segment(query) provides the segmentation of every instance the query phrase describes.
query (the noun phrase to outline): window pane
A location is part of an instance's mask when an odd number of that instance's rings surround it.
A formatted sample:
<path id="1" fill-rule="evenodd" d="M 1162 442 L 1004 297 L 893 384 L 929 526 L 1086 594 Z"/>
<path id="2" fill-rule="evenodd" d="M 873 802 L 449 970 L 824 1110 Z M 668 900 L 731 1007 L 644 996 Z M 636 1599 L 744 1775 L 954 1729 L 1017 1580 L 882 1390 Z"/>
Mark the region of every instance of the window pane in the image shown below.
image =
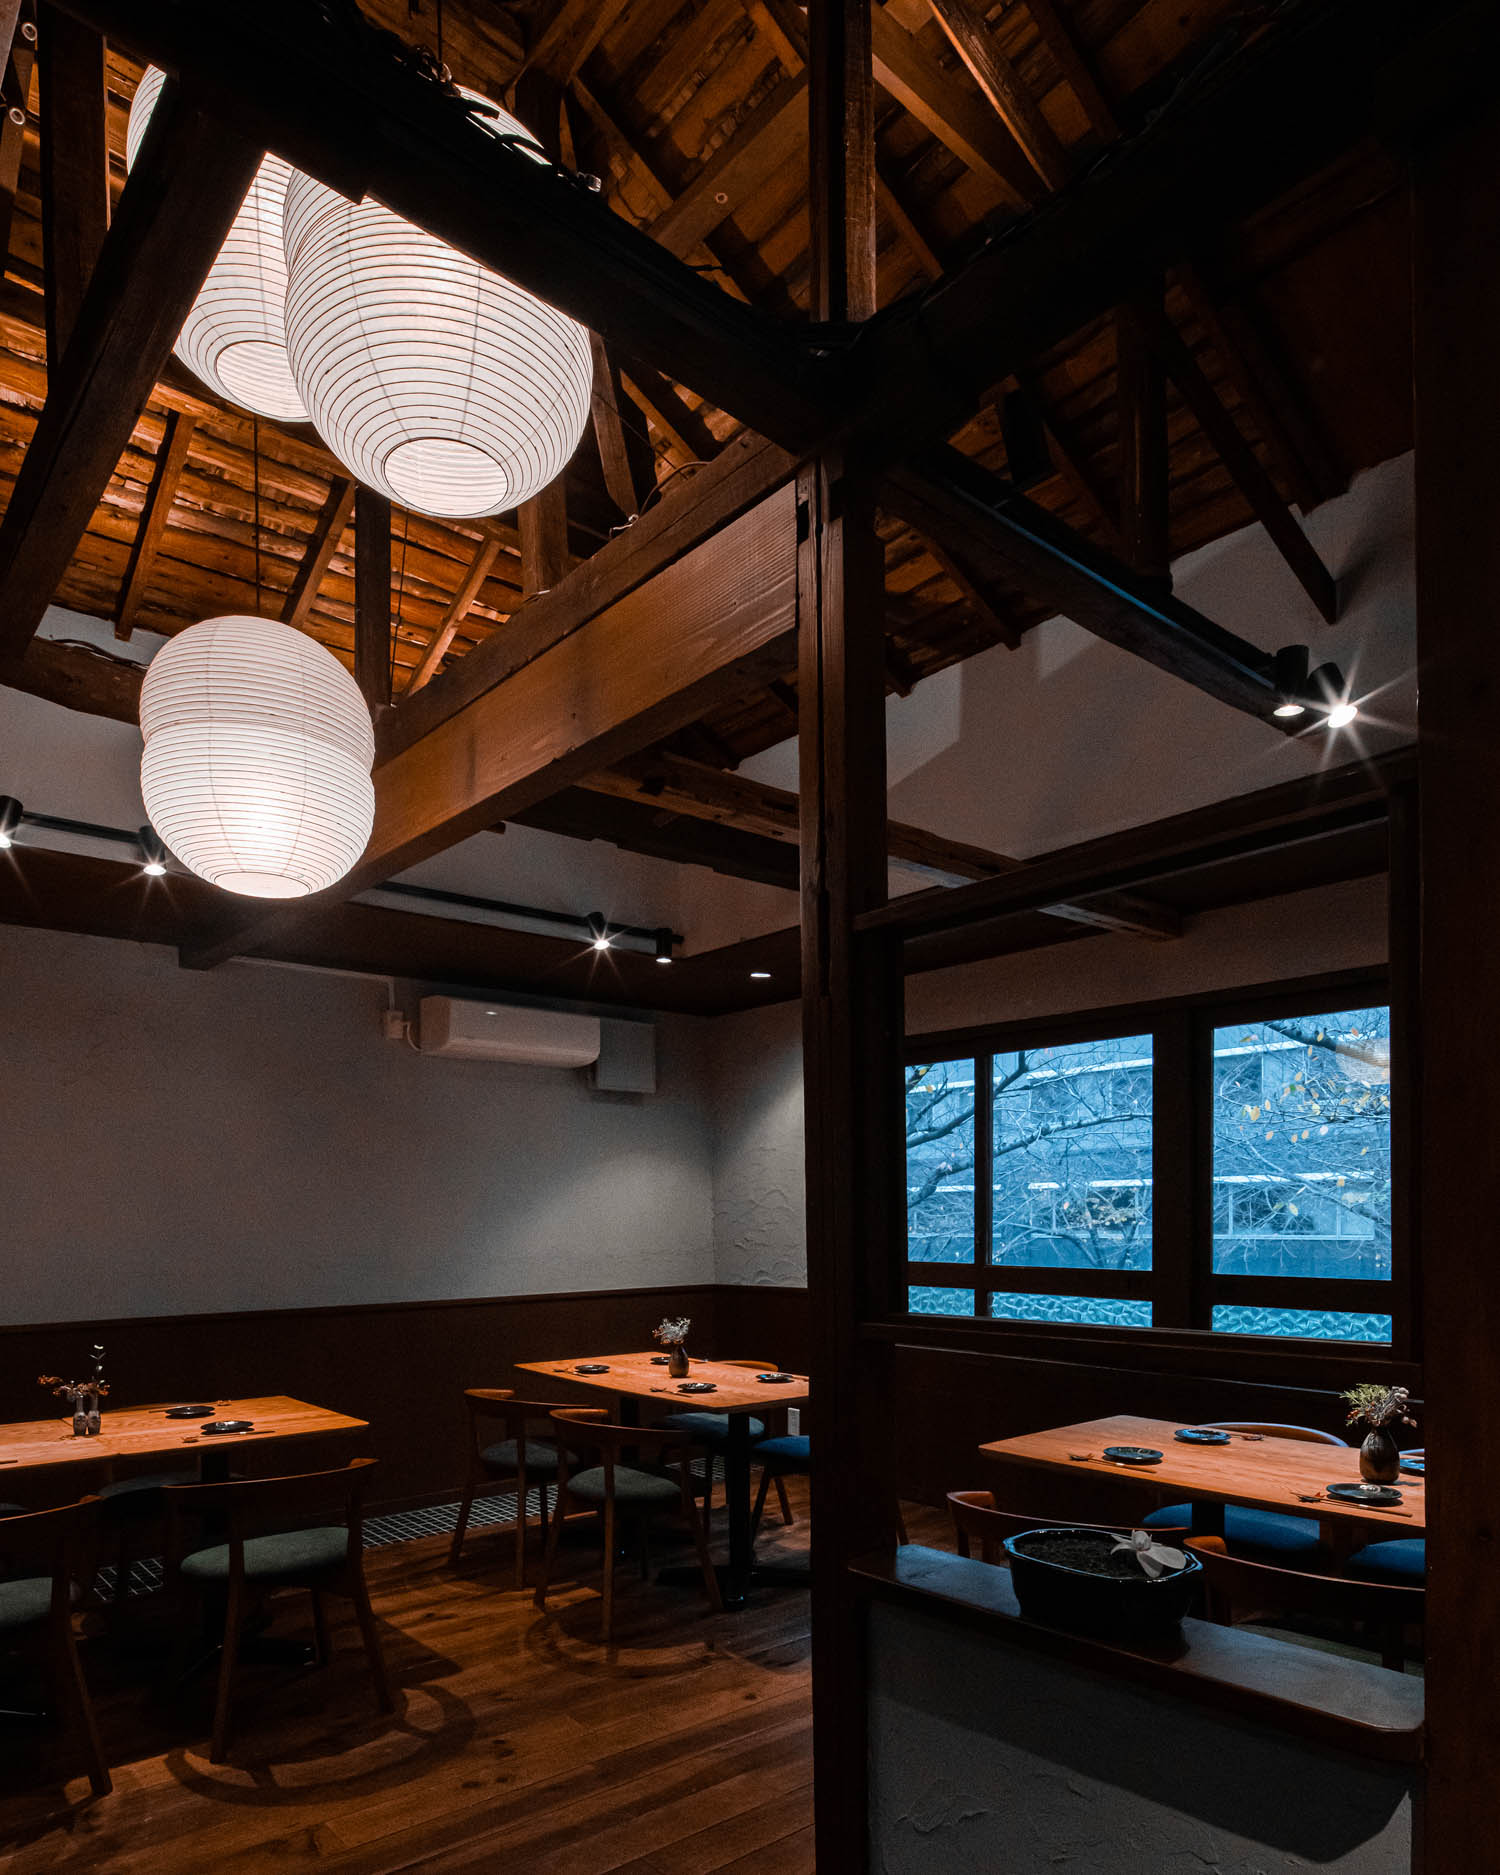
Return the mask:
<path id="1" fill-rule="evenodd" d="M 994 1058 L 993 1261 L 1001 1266 L 1123 1270 L 1151 1267 L 1153 1049 L 1150 1035 L 1011 1052 Z"/>
<path id="2" fill-rule="evenodd" d="M 991 1295 L 990 1312 L 991 1318 L 1132 1327 L 1152 1326 L 1152 1305 L 1147 1301 L 996 1292 Z"/>
<path id="3" fill-rule="evenodd" d="M 974 1130 L 975 1062 L 967 1059 L 906 1068 L 906 1110 L 908 1257 L 916 1262 L 975 1262 Z M 919 1312 L 954 1312 L 923 1309 Z"/>
<path id="4" fill-rule="evenodd" d="M 1215 1306 L 1211 1323 L 1215 1331 L 1233 1334 L 1290 1336 L 1385 1343 L 1391 1341 L 1392 1319 L 1389 1315 L 1345 1313 L 1231 1306 Z"/>
<path id="5" fill-rule="evenodd" d="M 1214 1035 L 1214 1270 L 1222 1273 L 1292 1277 L 1389 1279 L 1391 1272 L 1390 1032 L 1388 1008 L 1369 1008 L 1219 1028 Z"/>
<path id="6" fill-rule="evenodd" d="M 974 1316 L 975 1292 L 962 1289 L 930 1287 L 910 1287 L 908 1293 L 908 1308 L 913 1313 L 924 1315 L 959 1316 Z"/>

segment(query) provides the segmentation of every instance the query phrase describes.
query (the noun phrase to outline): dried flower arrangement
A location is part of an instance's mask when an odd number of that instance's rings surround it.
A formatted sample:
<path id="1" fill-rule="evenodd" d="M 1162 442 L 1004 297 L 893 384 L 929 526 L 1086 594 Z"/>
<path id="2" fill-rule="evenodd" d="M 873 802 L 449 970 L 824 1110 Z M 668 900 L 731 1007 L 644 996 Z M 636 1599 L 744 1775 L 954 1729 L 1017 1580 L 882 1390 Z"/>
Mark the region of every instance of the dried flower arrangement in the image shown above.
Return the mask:
<path id="1" fill-rule="evenodd" d="M 1362 1383 L 1344 1392 L 1341 1396 L 1349 1408 L 1346 1423 L 1362 1425 L 1372 1429 L 1382 1428 L 1394 1423 L 1413 1427 L 1417 1423 L 1408 1413 L 1409 1389 L 1401 1386 L 1387 1386 L 1376 1383 Z"/>
<path id="2" fill-rule="evenodd" d="M 686 1341 L 691 1325 L 690 1318 L 665 1318 L 652 1332 L 654 1338 L 663 1346 L 669 1348 L 682 1346 Z"/>

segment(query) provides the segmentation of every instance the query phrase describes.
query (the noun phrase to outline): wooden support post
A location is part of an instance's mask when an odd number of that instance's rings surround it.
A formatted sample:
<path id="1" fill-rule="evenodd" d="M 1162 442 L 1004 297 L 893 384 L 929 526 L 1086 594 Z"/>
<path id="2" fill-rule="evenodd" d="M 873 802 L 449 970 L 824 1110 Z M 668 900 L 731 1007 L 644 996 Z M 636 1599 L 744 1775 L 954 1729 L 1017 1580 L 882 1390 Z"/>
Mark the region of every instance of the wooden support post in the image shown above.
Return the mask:
<path id="1" fill-rule="evenodd" d="M 881 1541 L 895 1511 L 886 1354 L 860 1339 L 860 1323 L 885 1312 L 894 1256 L 887 1250 L 903 1160 L 899 1110 L 902 985 L 895 947 L 855 936 L 854 919 L 885 902 L 887 886 L 883 552 L 870 482 L 835 452 L 827 452 L 799 473 L 797 577 L 803 1024 L 806 1128 L 808 1288 L 814 1317 L 812 1447 L 824 1456 L 812 1474 L 815 1833 L 818 1866 L 859 1875 L 868 1867 L 867 1702 L 864 1620 L 848 1571 L 851 1558 Z M 875 174 L 870 0 L 814 0 L 810 10 L 810 205 L 815 315 L 833 323 L 869 317 L 875 303 Z"/>
<path id="2" fill-rule="evenodd" d="M 355 546 L 355 678 L 374 718 L 391 702 L 391 505 L 388 499 L 361 485 L 354 493 Z"/>
<path id="3" fill-rule="evenodd" d="M 187 458 L 197 419 L 185 412 L 169 412 L 153 474 L 127 568 L 122 599 L 114 631 L 117 638 L 128 642 L 153 568 Z"/>
<path id="4" fill-rule="evenodd" d="M 558 585 L 569 569 L 566 493 L 563 477 L 559 477 L 517 509 L 519 527 L 523 598 L 529 598 Z"/>
<path id="5" fill-rule="evenodd" d="M 22 0 L 4 0 L 0 8 L 0 110 L 4 110 L 0 126 L 0 260 L 9 256 L 11 228 L 28 124 L 27 109 L 36 50 L 35 8 L 24 5 Z"/>
<path id="6" fill-rule="evenodd" d="M 1414 182 L 1414 351 L 1418 650 L 1422 682 L 1420 738 L 1422 1084 L 1418 1266 L 1422 1274 L 1426 1388 L 1425 1440 L 1437 1453 L 1428 1502 L 1424 1868 L 1432 1875 L 1480 1867 L 1500 1834 L 1500 1780 L 1495 1776 L 1494 1741 L 1500 1734 L 1500 1679 L 1494 1673 L 1500 1534 L 1487 1467 L 1472 1463 L 1473 1438 L 1494 1408 L 1496 1346 L 1500 1344 L 1500 1279 L 1489 1199 L 1500 1137 L 1500 1084 L 1494 1073 L 1493 1038 L 1500 1021 L 1500 981 L 1493 954 L 1500 913 L 1500 869 L 1490 862 L 1487 830 L 1500 822 L 1500 766 L 1495 759 L 1496 676 L 1494 622 L 1500 607 L 1500 466 L 1492 434 L 1500 392 L 1500 122 L 1452 127 L 1416 156 Z"/>
<path id="7" fill-rule="evenodd" d="M 108 228 L 109 203 L 105 89 L 105 48 L 102 34 L 52 5 L 42 7 L 39 22 L 40 96 L 40 157 L 48 368 L 55 369 L 67 345 Z"/>
<path id="8" fill-rule="evenodd" d="M 1169 567 L 1168 520 L 1168 462 L 1164 373 L 1152 338 L 1160 304 L 1159 289 L 1118 307 L 1115 315 L 1120 472 L 1121 528 L 1127 562 L 1139 573 L 1165 580 Z"/>
<path id="9" fill-rule="evenodd" d="M 640 504 L 620 409 L 622 391 L 618 372 L 604 342 L 596 334 L 590 333 L 593 368 L 593 383 L 591 405 L 593 427 L 606 491 L 625 519 L 634 519 Z"/>

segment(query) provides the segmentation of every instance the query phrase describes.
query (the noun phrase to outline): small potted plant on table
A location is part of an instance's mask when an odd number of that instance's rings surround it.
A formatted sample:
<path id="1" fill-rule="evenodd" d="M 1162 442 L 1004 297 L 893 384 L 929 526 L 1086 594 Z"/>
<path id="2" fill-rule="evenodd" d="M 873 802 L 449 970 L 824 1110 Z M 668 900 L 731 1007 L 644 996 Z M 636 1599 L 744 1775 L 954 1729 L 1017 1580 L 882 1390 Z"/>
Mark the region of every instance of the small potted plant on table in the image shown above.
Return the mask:
<path id="1" fill-rule="evenodd" d="M 1005 1540 L 1015 1592 L 1024 1616 L 1044 1624 L 1116 1639 L 1175 1628 L 1191 1604 L 1202 1566 L 1192 1554 L 1157 1542 L 1150 1530 L 1136 1530 L 1126 1537 L 1093 1527 L 1056 1527 L 1023 1532 Z"/>
<path id="2" fill-rule="evenodd" d="M 691 1326 L 690 1318 L 665 1318 L 653 1332 L 653 1336 L 668 1352 L 668 1373 L 675 1378 L 685 1378 L 690 1372 L 690 1363 L 684 1346 Z"/>
<path id="3" fill-rule="evenodd" d="M 1398 1479 L 1400 1472 L 1400 1449 L 1391 1427 L 1395 1425 L 1414 1427 L 1416 1423 L 1408 1414 L 1409 1390 L 1405 1387 L 1363 1383 L 1344 1392 L 1342 1397 L 1348 1408 L 1347 1423 L 1367 1428 L 1360 1449 L 1360 1472 L 1364 1482 L 1376 1484 L 1391 1484 Z"/>
<path id="4" fill-rule="evenodd" d="M 66 1399 L 70 1406 L 74 1436 L 98 1435 L 102 1429 L 100 1403 L 110 1390 L 103 1378 L 104 1348 L 97 1344 L 92 1348 L 93 1376 L 84 1382 L 66 1381 L 57 1376 L 38 1376 L 38 1384 L 51 1389 L 55 1396 Z"/>

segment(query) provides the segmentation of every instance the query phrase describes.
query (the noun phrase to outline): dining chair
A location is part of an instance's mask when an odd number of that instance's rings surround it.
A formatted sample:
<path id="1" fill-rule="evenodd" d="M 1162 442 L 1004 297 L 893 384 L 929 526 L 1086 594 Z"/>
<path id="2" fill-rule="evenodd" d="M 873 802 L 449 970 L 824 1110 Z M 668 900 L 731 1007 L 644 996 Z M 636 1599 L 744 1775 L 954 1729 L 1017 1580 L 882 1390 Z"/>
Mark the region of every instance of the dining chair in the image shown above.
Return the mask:
<path id="1" fill-rule="evenodd" d="M 110 1482 L 98 1488 L 101 1551 L 112 1551 L 115 1574 L 111 1596 L 111 1612 L 118 1612 L 126 1600 L 130 1575 L 136 1561 L 159 1553 L 159 1540 L 164 1539 L 166 1512 L 165 1488 L 169 1486 L 196 1483 L 200 1475 L 196 1468 L 176 1471 L 143 1473 Z"/>
<path id="2" fill-rule="evenodd" d="M 724 1454 L 730 1439 L 730 1416 L 725 1412 L 685 1411 L 668 1415 L 660 1422 L 671 1429 L 685 1432 L 697 1442 L 707 1447 L 710 1461 L 705 1470 L 703 1497 L 704 1519 L 712 1515 L 713 1461 Z M 768 1400 L 768 1416 L 764 1419 L 754 1416 L 749 1418 L 749 1438 L 753 1444 L 765 1438 L 772 1429 L 772 1420 L 780 1421 L 779 1431 L 785 1432 L 785 1408 L 775 1409 L 773 1401 Z M 723 1361 L 723 1365 L 763 1372 L 779 1372 L 776 1363 L 737 1358 Z M 783 1479 L 777 1477 L 776 1486 L 783 1525 L 790 1525 L 794 1520 Z"/>
<path id="3" fill-rule="evenodd" d="M 1233 1623 L 1235 1607 L 1253 1609 L 1255 1619 L 1267 1615 L 1324 1617 L 1368 1624 L 1377 1635 L 1382 1666 L 1404 1672 L 1404 1630 L 1425 1621 L 1425 1592 L 1422 1588 L 1359 1580 L 1255 1560 L 1231 1551 L 1222 1537 L 1188 1536 L 1186 1544 L 1200 1559 L 1214 1617 L 1227 1626 Z"/>
<path id="4" fill-rule="evenodd" d="M 463 1395 L 469 1426 L 469 1458 L 467 1478 L 449 1553 L 450 1566 L 458 1565 L 474 1498 L 500 1484 L 514 1484 L 517 1505 L 515 1524 L 515 1587 L 525 1586 L 528 1488 L 532 1481 L 537 1485 L 541 1534 L 545 1544 L 548 1525 L 548 1487 L 556 1481 L 559 1470 L 559 1453 L 550 1416 L 561 1403 L 518 1399 L 512 1389 L 467 1389 Z M 496 1440 L 489 1435 L 502 1428 L 504 1435 Z"/>
<path id="5" fill-rule="evenodd" d="M 769 1488 L 774 1482 L 785 1504 L 785 1478 L 790 1475 L 809 1476 L 812 1467 L 810 1438 L 805 1434 L 763 1438 L 752 1447 L 751 1459 L 763 1468 L 751 1518 L 751 1543 L 758 1535 Z M 906 1542 L 905 1531 L 902 1523 L 899 1541 Z"/>
<path id="6" fill-rule="evenodd" d="M 1235 1505 L 1224 1506 L 1224 1534 L 1233 1552 L 1253 1558 L 1292 1564 L 1326 1559 L 1328 1555 L 1317 1519 Z M 1315 1428 L 1269 1422 L 1204 1422 L 1204 1429 L 1295 1440 L 1347 1449 L 1345 1440 Z M 1203 1514 L 1197 1505 L 1186 1503 L 1161 1507 L 1142 1518 L 1142 1527 L 1156 1530 L 1182 1526 L 1195 1527 Z"/>
<path id="7" fill-rule="evenodd" d="M 97 1511 L 97 1498 L 85 1497 L 68 1506 L 42 1511 L 27 1511 L 18 1506 L 0 1506 L 0 1546 L 14 1573 L 0 1583 L 0 1649 L 40 1655 L 52 1680 L 59 1711 L 70 1711 L 83 1746 L 91 1789 L 98 1796 L 113 1789 L 73 1632 L 73 1610 L 80 1595 L 74 1567 L 86 1551 Z"/>
<path id="8" fill-rule="evenodd" d="M 977 1542 L 982 1562 L 1004 1566 L 1004 1541 L 1008 1537 L 1039 1529 L 1058 1527 L 1068 1520 L 1036 1517 L 997 1508 L 992 1491 L 984 1490 L 947 1492 L 947 1500 L 954 1522 L 959 1556 L 969 1558 Z M 1094 1529 L 1121 1536 L 1129 1535 L 1137 1527 L 1068 1522 L 1067 1527 Z M 1187 1535 L 1186 1525 L 1179 1529 L 1156 1525 L 1153 1534 L 1165 1538 L 1181 1539 Z"/>
<path id="9" fill-rule="evenodd" d="M 690 1462 L 704 1452 L 684 1431 L 664 1426 L 626 1426 L 609 1422 L 606 1408 L 556 1408 L 551 1415 L 557 1426 L 559 1462 L 557 1498 L 548 1535 L 542 1579 L 534 1595 L 535 1606 L 544 1609 L 568 1502 L 601 1514 L 603 1550 L 602 1637 L 607 1646 L 613 1637 L 617 1521 L 622 1518 L 638 1526 L 642 1576 L 649 1574 L 648 1530 L 651 1517 L 679 1509 L 692 1533 L 710 1606 L 717 1612 L 723 1610 L 720 1589 L 707 1546 L 706 1529 L 693 1490 Z M 576 1456 L 598 1456 L 598 1464 L 578 1468 Z M 638 1462 L 653 1451 L 661 1454 L 657 1464 Z"/>
<path id="10" fill-rule="evenodd" d="M 362 1499 L 378 1461 L 360 1456 L 343 1468 L 297 1475 L 165 1486 L 168 1508 L 167 1581 L 183 1602 L 194 1594 L 223 1618 L 223 1634 L 210 1754 L 211 1762 L 223 1762 L 228 1748 L 233 1680 L 245 1625 L 271 1592 L 291 1587 L 310 1592 L 318 1665 L 327 1665 L 329 1650 L 324 1595 L 335 1592 L 353 1603 L 381 1712 L 390 1712 L 393 1702 L 364 1575 Z M 226 1539 L 188 1550 L 186 1542 L 188 1521 L 206 1518 L 219 1524 Z M 331 1499 L 341 1500 L 341 1522 L 297 1528 L 297 1518 L 326 1512 Z"/>

